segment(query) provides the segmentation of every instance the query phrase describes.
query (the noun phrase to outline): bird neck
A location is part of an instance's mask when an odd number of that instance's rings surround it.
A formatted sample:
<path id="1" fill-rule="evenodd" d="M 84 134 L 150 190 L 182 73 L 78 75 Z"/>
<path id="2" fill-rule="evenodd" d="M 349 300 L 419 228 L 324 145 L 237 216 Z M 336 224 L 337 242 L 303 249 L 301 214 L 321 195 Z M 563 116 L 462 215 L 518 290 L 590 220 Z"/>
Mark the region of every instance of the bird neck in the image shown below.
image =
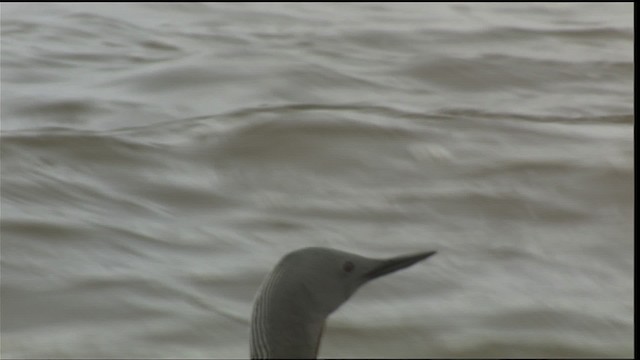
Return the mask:
<path id="1" fill-rule="evenodd" d="M 283 358 L 316 359 L 326 317 L 309 313 L 306 306 L 310 300 L 304 291 L 298 291 L 283 280 L 276 271 L 270 277 L 263 285 L 254 304 L 251 327 L 251 359 Z"/>

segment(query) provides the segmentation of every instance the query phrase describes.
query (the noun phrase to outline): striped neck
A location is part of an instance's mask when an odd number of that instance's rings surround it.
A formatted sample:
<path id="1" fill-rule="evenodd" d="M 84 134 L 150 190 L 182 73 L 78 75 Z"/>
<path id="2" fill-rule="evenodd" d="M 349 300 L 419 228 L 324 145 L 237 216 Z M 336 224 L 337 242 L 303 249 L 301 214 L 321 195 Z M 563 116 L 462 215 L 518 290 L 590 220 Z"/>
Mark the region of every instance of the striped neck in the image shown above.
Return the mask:
<path id="1" fill-rule="evenodd" d="M 251 336 L 250 353 L 252 359 L 296 358 L 301 359 L 316 359 L 325 319 L 324 317 L 311 316 L 305 308 L 310 300 L 304 296 L 307 292 L 300 288 L 296 289 L 286 277 L 280 267 L 276 267 L 262 284 L 254 303 L 251 325 Z"/>

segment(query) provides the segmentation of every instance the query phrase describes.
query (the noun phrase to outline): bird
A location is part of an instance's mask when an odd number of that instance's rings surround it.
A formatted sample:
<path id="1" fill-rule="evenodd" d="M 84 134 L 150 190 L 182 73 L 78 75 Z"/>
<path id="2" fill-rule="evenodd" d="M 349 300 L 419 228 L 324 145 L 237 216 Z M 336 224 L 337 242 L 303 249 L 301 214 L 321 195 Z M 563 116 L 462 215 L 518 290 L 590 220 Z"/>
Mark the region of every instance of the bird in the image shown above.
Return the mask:
<path id="1" fill-rule="evenodd" d="M 436 250 L 384 259 L 374 259 L 335 249 L 322 247 L 306 247 L 286 254 L 266 277 L 259 289 L 255 298 L 251 318 L 250 355 L 252 359 L 283 359 L 287 358 L 306 359 L 316 359 L 326 320 L 330 314 L 336 310 L 354 294 L 358 288 L 371 280 L 410 266 L 435 254 Z"/>

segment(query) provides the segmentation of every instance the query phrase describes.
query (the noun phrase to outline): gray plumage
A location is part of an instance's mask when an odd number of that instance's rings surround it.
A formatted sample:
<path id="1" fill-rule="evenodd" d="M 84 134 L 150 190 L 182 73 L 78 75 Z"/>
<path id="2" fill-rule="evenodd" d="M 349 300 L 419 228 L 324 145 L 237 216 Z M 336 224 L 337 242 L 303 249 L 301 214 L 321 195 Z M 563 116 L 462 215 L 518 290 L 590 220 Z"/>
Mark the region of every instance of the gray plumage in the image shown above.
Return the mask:
<path id="1" fill-rule="evenodd" d="M 435 251 L 426 252 L 383 260 L 368 258 L 353 254 L 328 248 L 312 247 L 294 251 L 284 256 L 261 285 L 254 303 L 251 325 L 251 339 L 250 350 L 252 359 L 287 358 L 316 358 L 326 318 L 351 296 L 360 286 L 372 279 L 407 267 L 434 254 Z"/>

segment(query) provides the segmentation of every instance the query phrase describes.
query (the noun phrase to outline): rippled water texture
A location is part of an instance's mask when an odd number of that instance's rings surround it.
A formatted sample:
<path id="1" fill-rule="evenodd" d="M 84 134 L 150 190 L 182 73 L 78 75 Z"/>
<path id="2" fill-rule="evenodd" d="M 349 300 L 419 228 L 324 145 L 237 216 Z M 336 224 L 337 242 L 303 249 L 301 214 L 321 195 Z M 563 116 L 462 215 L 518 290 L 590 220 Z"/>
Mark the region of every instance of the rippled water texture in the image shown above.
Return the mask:
<path id="1" fill-rule="evenodd" d="M 255 292 L 267 272 L 285 252 L 307 246 L 328 246 L 373 257 L 387 257 L 417 251 L 438 250 L 436 257 L 366 285 L 329 319 L 320 350 L 320 357 L 504 357 L 633 357 L 633 198 L 633 4 L 520 3 L 470 4 L 190 4 L 2 4 L 1 13 L 1 353 L 4 358 L 247 358 L 250 310 Z"/>

